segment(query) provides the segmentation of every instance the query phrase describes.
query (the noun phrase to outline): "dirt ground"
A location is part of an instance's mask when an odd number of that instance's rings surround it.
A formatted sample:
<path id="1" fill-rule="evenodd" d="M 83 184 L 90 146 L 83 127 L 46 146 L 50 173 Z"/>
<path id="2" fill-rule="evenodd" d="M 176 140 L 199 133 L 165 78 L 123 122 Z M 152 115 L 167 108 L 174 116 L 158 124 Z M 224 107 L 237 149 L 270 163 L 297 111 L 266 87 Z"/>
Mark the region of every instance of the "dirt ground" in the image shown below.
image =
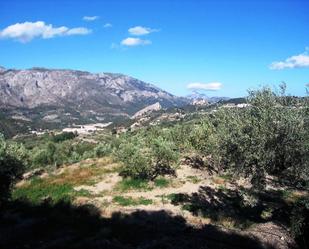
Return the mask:
<path id="1" fill-rule="evenodd" d="M 250 189 L 250 184 L 242 178 L 236 179 L 226 175 L 210 174 L 203 170 L 195 169 L 185 164 L 180 165 L 176 171 L 176 177 L 165 177 L 166 184 L 163 186 L 157 186 L 151 182 L 147 188 L 136 188 L 120 189 L 119 186 L 124 179 L 117 172 L 117 165 L 104 159 L 98 160 L 88 160 L 84 162 L 64 167 L 52 173 L 53 177 L 74 182 L 78 182 L 78 178 L 83 184 L 75 184 L 74 189 L 77 191 L 86 191 L 90 193 L 85 196 L 79 196 L 75 198 L 74 204 L 78 206 L 87 205 L 93 205 L 100 210 L 100 215 L 105 218 L 112 218 L 115 213 L 120 213 L 130 215 L 140 212 L 154 213 L 159 212 L 165 212 L 174 217 L 182 217 L 188 225 L 197 228 L 202 229 L 210 225 L 225 233 L 231 233 L 254 238 L 258 238 L 261 243 L 267 248 L 282 249 L 295 247 L 295 243 L 289 233 L 286 227 L 273 222 L 272 218 L 277 210 L 264 211 L 258 214 L 267 218 L 252 219 L 247 227 L 241 227 L 237 224 L 237 220 L 248 212 L 248 218 L 251 211 L 250 204 L 255 202 L 245 195 L 240 195 Z M 120 196 L 123 198 L 131 200 L 147 200 L 147 203 L 138 203 L 125 205 L 115 201 L 115 196 Z M 239 204 L 239 200 L 250 203 L 245 207 Z M 95 171 L 89 171 L 87 167 L 92 167 L 96 165 Z M 51 176 L 47 176 L 45 172 L 41 177 L 47 179 Z M 89 177 L 90 181 L 85 181 L 85 177 Z M 20 186 L 25 183 L 19 183 Z"/>

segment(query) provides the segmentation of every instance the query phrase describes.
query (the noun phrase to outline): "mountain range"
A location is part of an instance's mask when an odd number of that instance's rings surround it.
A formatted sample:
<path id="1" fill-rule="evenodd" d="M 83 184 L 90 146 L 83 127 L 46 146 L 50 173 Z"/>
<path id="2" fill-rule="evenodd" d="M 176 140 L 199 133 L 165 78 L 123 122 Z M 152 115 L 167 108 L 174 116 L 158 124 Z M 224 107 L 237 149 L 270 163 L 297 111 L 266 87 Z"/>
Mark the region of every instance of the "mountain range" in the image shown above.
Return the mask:
<path id="1" fill-rule="evenodd" d="M 27 124 L 30 130 L 33 123 L 40 123 L 39 127 L 44 128 L 62 126 L 74 123 L 101 122 L 107 122 L 123 118 L 128 118 L 140 110 L 150 105 L 157 103 L 164 108 L 186 105 L 191 101 L 186 98 L 178 97 L 173 95 L 153 85 L 123 74 L 107 73 L 93 73 L 77 70 L 34 68 L 24 70 L 8 69 L 0 66 L 0 121 L 0 131 L 12 127 L 3 127 L 13 124 L 23 126 Z M 9 119 L 15 122 L 8 122 Z"/>
<path id="2" fill-rule="evenodd" d="M 81 124 L 102 122 L 106 123 L 111 121 L 115 123 L 138 116 L 139 113 L 143 113 L 145 110 L 177 107 L 198 103 L 202 100 L 206 103 L 212 103 L 229 99 L 224 97 L 209 97 L 202 93 L 196 92 L 186 97 L 177 97 L 153 85 L 123 74 L 111 73 L 92 73 L 78 70 L 58 69 L 50 69 L 37 67 L 23 70 L 0 68 L 0 132 L 10 136 L 22 132 L 28 132 L 32 130 L 62 128 L 76 124 Z"/>

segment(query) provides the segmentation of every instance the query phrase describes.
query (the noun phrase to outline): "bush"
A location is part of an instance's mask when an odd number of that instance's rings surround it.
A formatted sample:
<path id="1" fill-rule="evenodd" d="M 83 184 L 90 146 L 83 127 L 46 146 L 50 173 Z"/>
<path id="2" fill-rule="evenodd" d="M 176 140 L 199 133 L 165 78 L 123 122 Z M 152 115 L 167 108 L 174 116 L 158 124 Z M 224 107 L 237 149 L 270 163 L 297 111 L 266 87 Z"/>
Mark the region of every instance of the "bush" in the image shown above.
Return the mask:
<path id="1" fill-rule="evenodd" d="M 16 157 L 13 147 L 9 148 L 2 134 L 0 134 L 0 194 L 0 205 L 5 202 L 10 198 L 10 191 L 14 183 L 19 179 L 20 179 L 24 171 L 24 165 L 20 158 Z"/>
<path id="2" fill-rule="evenodd" d="M 77 133 L 69 132 L 63 132 L 61 133 L 56 135 L 52 135 L 52 136 L 51 140 L 56 143 L 62 142 L 66 140 L 70 140 L 75 138 L 77 135 Z"/>
<path id="3" fill-rule="evenodd" d="M 168 141 L 161 137 L 159 137 L 150 141 L 150 152 L 152 159 L 152 165 L 150 175 L 151 180 L 154 180 L 156 177 L 166 175 L 174 175 L 175 173 L 174 166 L 178 164 L 179 155 L 174 144 L 172 142 Z"/>
<path id="4" fill-rule="evenodd" d="M 178 161 L 179 155 L 174 144 L 161 137 L 154 138 L 150 135 L 146 139 L 139 135 L 130 138 L 123 139 L 123 142 L 116 151 L 116 155 L 119 160 L 124 164 L 121 171 L 121 175 L 128 177 L 152 180 L 161 175 L 174 174 L 174 166 L 176 166 Z"/>
<path id="5" fill-rule="evenodd" d="M 209 118 L 203 120 L 198 124 L 191 128 L 191 130 L 188 136 L 188 139 L 192 147 L 193 148 L 198 152 L 202 154 L 207 156 L 215 153 L 215 151 L 217 147 L 217 139 L 215 131 L 215 128 L 211 122 Z"/>
<path id="6" fill-rule="evenodd" d="M 139 145 L 132 144 L 128 143 L 120 145 L 119 149 L 116 153 L 119 160 L 124 163 L 124 164 L 121 170 L 120 174 L 125 177 L 139 178 L 142 179 L 148 179 L 151 171 L 151 159 L 149 155 L 149 152 L 144 149 Z"/>
<path id="7" fill-rule="evenodd" d="M 55 159 L 57 158 L 56 153 L 57 148 L 55 144 L 53 142 L 49 142 L 42 148 L 37 148 L 35 149 L 33 154 L 32 161 L 35 166 L 44 166 L 48 165 L 55 164 Z"/>
<path id="8" fill-rule="evenodd" d="M 94 153 L 95 157 L 103 157 L 108 155 L 112 153 L 112 149 L 111 145 L 106 143 L 100 142 L 94 149 Z"/>

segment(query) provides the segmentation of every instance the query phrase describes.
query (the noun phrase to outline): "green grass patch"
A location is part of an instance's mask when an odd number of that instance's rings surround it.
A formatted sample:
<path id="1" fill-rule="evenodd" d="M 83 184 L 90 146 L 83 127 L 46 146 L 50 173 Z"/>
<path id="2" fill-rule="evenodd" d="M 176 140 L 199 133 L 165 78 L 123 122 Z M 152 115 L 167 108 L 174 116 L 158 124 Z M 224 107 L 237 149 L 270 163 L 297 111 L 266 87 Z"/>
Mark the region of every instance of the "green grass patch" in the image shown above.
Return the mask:
<path id="1" fill-rule="evenodd" d="M 53 202 L 57 202 L 61 200 L 64 201 L 71 201 L 75 194 L 76 193 L 73 188 L 71 184 L 48 184 L 43 180 L 38 178 L 34 178 L 30 183 L 31 184 L 21 187 L 17 188 L 13 191 L 12 196 L 13 200 L 21 199 L 25 199 L 31 202 L 36 204 L 42 202 L 45 198 L 49 199 Z"/>
<path id="2" fill-rule="evenodd" d="M 154 184 L 156 187 L 163 188 L 168 187 L 170 182 L 168 182 L 170 181 L 164 178 L 158 178 L 154 180 Z"/>
<path id="3" fill-rule="evenodd" d="M 224 192 L 227 191 L 227 187 L 224 185 L 219 185 L 218 188 L 218 190 L 220 190 Z"/>
<path id="4" fill-rule="evenodd" d="M 90 191 L 86 190 L 87 189 L 82 189 L 80 190 L 75 192 L 75 196 L 84 197 L 92 197 L 93 196 Z"/>
<path id="5" fill-rule="evenodd" d="M 116 189 L 122 192 L 124 192 L 132 190 L 141 190 L 148 191 L 153 189 L 149 184 L 149 183 L 147 180 L 139 179 L 126 178 L 117 184 Z"/>
<path id="6" fill-rule="evenodd" d="M 115 196 L 113 199 L 113 201 L 122 206 L 130 206 L 145 205 L 149 205 L 153 203 L 153 201 L 149 199 L 146 199 L 142 197 L 135 199 L 131 197 Z"/>

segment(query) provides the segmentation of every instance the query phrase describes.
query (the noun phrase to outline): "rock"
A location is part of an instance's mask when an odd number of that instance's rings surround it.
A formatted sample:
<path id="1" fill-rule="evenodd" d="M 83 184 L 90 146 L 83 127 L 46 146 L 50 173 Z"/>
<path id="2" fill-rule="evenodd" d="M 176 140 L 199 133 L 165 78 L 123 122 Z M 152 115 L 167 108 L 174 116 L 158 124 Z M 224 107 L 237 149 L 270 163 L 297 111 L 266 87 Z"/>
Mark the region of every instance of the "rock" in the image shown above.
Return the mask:
<path id="1" fill-rule="evenodd" d="M 136 118 L 137 118 L 146 114 L 148 114 L 154 111 L 157 111 L 162 109 L 162 108 L 159 102 L 155 102 L 157 103 L 148 106 L 135 113 L 132 117 L 133 119 Z"/>

